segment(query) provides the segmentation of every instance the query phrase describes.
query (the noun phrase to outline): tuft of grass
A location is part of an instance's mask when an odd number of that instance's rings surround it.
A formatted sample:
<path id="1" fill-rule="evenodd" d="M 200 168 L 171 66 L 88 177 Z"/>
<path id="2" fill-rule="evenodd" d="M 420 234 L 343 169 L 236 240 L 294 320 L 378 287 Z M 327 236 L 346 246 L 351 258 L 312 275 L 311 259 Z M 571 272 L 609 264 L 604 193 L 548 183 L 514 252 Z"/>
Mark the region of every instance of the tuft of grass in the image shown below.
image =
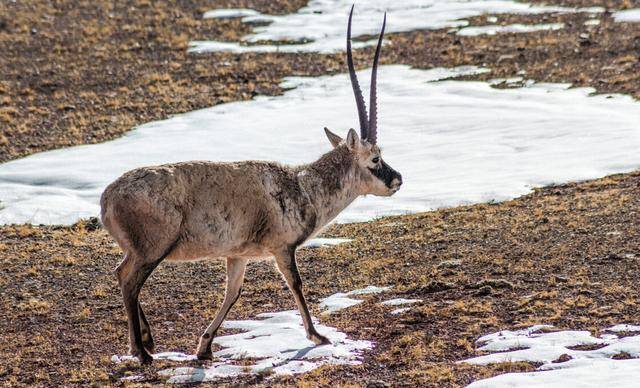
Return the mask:
<path id="1" fill-rule="evenodd" d="M 87 307 L 84 307 L 80 312 L 78 315 L 81 320 L 87 320 L 91 315 L 91 309 Z"/>
<path id="2" fill-rule="evenodd" d="M 100 285 L 95 288 L 94 288 L 91 295 L 97 298 L 104 298 L 108 296 L 108 295 L 107 291 L 105 287 L 101 285 Z"/>
<path id="3" fill-rule="evenodd" d="M 72 265 L 76 264 L 76 259 L 70 256 L 54 256 L 51 260 L 52 263 L 67 267 L 74 266 Z"/>
<path id="4" fill-rule="evenodd" d="M 51 308 L 51 304 L 48 302 L 43 300 L 39 300 L 35 298 L 31 298 L 24 302 L 23 302 L 18 305 L 18 309 L 22 311 L 27 312 L 33 313 L 37 315 L 44 315 L 48 314 Z"/>

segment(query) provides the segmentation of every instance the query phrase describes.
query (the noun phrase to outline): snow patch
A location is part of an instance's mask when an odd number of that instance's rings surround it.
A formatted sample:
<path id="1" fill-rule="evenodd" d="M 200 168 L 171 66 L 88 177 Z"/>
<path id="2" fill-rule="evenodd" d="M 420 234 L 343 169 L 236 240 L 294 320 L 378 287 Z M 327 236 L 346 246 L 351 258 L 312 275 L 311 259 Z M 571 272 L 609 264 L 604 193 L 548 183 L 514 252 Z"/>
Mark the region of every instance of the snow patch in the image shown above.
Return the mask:
<path id="1" fill-rule="evenodd" d="M 422 299 L 414 299 L 398 298 L 394 298 L 396 299 L 392 299 L 384 301 L 380 303 L 381 305 L 396 306 L 401 305 L 418 303 L 422 302 Z"/>
<path id="2" fill-rule="evenodd" d="M 412 309 L 409 307 L 405 307 L 403 308 L 399 308 L 395 309 L 390 312 L 393 315 L 398 315 L 408 311 Z"/>
<path id="3" fill-rule="evenodd" d="M 524 24 L 498 25 L 490 25 L 466 27 L 458 30 L 457 34 L 464 36 L 495 35 L 501 33 L 522 33 L 539 31 L 550 30 L 558 30 L 564 28 L 564 23 L 551 23 L 549 24 L 526 25 Z"/>
<path id="4" fill-rule="evenodd" d="M 484 365 L 496 363 L 525 361 L 542 363 L 537 372 L 521 373 L 509 373 L 471 383 L 468 387 L 473 388 L 489 387 L 493 388 L 522 386 L 527 387 L 594 387 L 612 386 L 621 387 L 637 387 L 637 378 L 640 374 L 640 359 L 617 360 L 612 357 L 623 354 L 632 357 L 640 357 L 640 335 L 621 338 L 611 334 L 594 337 L 589 331 L 574 331 L 540 332 L 552 328 L 548 325 L 538 325 L 522 330 L 511 331 L 507 330 L 480 337 L 477 342 L 484 344 L 477 350 L 488 352 L 498 352 L 461 361 L 470 364 Z M 569 349 L 579 345 L 598 345 L 592 350 L 581 350 Z M 606 330 L 613 331 L 639 327 L 625 325 L 617 325 Z M 561 356 L 569 361 L 558 362 Z"/>
<path id="5" fill-rule="evenodd" d="M 516 84 L 516 85 L 524 81 L 524 78 L 520 76 L 516 77 L 506 78 L 496 78 L 488 80 L 488 83 L 493 86 L 496 86 L 501 84 L 512 85 Z"/>
<path id="6" fill-rule="evenodd" d="M 620 324 L 613 326 L 606 329 L 606 331 L 615 332 L 635 332 L 640 331 L 640 326 L 638 325 L 623 324 Z"/>
<path id="7" fill-rule="evenodd" d="M 379 68 L 379 139 L 386 161 L 403 174 L 405 184 L 400 191 L 391 198 L 370 196 L 360 198 L 338 216 L 338 222 L 362 221 L 386 215 L 416 212 L 457 205 L 510 199 L 527 193 L 534 187 L 555 183 L 596 178 L 609 174 L 631 171 L 640 166 L 640 132 L 638 128 L 640 105 L 627 95 L 589 95 L 595 90 L 588 88 L 570 88 L 569 84 L 534 84 L 524 88 L 496 89 L 486 82 L 444 80 L 452 77 L 483 72 L 477 67 L 422 70 L 392 64 Z M 246 159 L 274 160 L 289 164 L 309 163 L 331 148 L 321 129 L 326 126 L 344 136 L 348 128 L 357 126 L 357 113 L 347 74 L 317 77 L 288 77 L 282 86 L 290 89 L 280 96 L 256 98 L 250 101 L 223 104 L 140 126 L 116 140 L 39 153 L 0 165 L 0 223 L 71 224 L 79 219 L 99 215 L 99 197 L 106 186 L 124 172 L 137 167 L 189 160 L 232 161 Z M 368 85 L 370 73 L 369 69 L 359 72 L 361 84 Z"/>
<path id="8" fill-rule="evenodd" d="M 302 245 L 305 247 L 314 248 L 330 246 L 338 245 L 352 241 L 352 239 L 344 238 L 314 238 L 309 240 Z"/>
<path id="9" fill-rule="evenodd" d="M 351 298 L 351 296 L 381 293 L 390 289 L 390 287 L 386 287 L 368 286 L 368 287 L 351 291 L 346 293 L 337 293 L 325 298 L 321 300 L 320 307 L 326 310 L 326 313 L 330 314 L 348 307 L 356 305 L 364 301 L 360 299 Z"/>
<path id="10" fill-rule="evenodd" d="M 159 353 L 153 354 L 153 358 L 159 360 L 166 360 L 180 362 L 197 360 L 197 357 L 194 355 L 187 355 L 183 353 L 179 352 L 163 352 Z M 115 363 L 119 363 L 127 361 L 134 361 L 138 358 L 128 355 L 113 355 L 110 360 Z"/>
<path id="11" fill-rule="evenodd" d="M 616 22 L 640 22 L 640 7 L 635 9 L 631 9 L 616 11 L 612 13 L 612 16 Z"/>
<path id="12" fill-rule="evenodd" d="M 307 372 L 325 364 L 340 365 L 356 365 L 361 363 L 362 352 L 373 347 L 373 343 L 369 341 L 348 339 L 346 334 L 334 328 L 319 324 L 315 321 L 317 330 L 331 341 L 330 345 L 317 346 L 307 338 L 299 313 L 293 310 L 258 315 L 259 320 L 225 321 L 222 327 L 243 330 L 238 334 L 221 336 L 214 339 L 214 343 L 223 348 L 213 353 L 215 361 L 210 365 L 201 367 L 180 367 L 164 369 L 158 373 L 168 379 L 167 383 L 187 383 L 211 381 L 220 378 L 269 372 L 273 375 L 287 375 Z M 173 352 L 154 354 L 154 359 L 166 359 L 181 362 L 196 360 L 196 356 Z M 132 359 L 132 356 L 113 356 L 111 361 L 118 362 Z M 235 362 L 242 359 L 255 359 L 254 363 L 240 365 Z"/>
<path id="13" fill-rule="evenodd" d="M 258 11 L 251 9 L 217 9 L 209 11 L 204 13 L 203 18 L 207 19 L 208 18 L 214 19 L 217 18 L 221 19 L 230 18 L 244 17 L 249 16 L 255 16 L 262 15 Z"/>
<path id="14" fill-rule="evenodd" d="M 242 42 L 192 41 L 189 50 L 193 52 L 226 51 L 238 53 L 251 52 L 315 52 L 330 53 L 345 50 L 345 32 L 347 16 L 353 0 L 311 0 L 308 4 L 293 14 L 283 15 L 268 15 L 245 9 L 220 9 L 207 12 L 204 17 L 243 17 L 242 21 L 246 23 L 269 23 L 269 25 L 254 27 L 252 33 L 242 38 Z M 377 0 L 357 3 L 353 23 L 353 37 L 377 35 L 380 29 L 383 11 L 388 11 L 387 33 L 402 32 L 424 29 L 437 29 L 468 26 L 468 21 L 462 19 L 487 14 L 528 14 L 582 12 L 600 13 L 604 11 L 602 7 L 582 8 L 581 9 L 551 6 L 539 6 L 507 0 L 405 0 L 401 1 L 385 0 Z M 301 43 L 280 45 L 276 44 L 245 45 L 260 41 L 292 41 Z M 364 42 L 360 41 L 354 42 L 354 48 L 376 44 L 375 38 Z M 526 29 L 516 29 L 512 32 L 526 32 Z"/>

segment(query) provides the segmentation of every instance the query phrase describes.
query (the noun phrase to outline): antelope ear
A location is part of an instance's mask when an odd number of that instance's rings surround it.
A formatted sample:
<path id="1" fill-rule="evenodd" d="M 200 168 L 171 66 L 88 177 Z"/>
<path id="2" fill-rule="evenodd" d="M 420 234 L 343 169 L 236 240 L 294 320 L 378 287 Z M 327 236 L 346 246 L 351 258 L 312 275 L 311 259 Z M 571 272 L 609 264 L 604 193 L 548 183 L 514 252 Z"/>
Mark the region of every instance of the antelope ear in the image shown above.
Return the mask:
<path id="1" fill-rule="evenodd" d="M 347 137 L 346 142 L 348 148 L 353 151 L 358 149 L 360 142 L 359 136 L 353 128 L 351 128 L 348 133 Z"/>
<path id="2" fill-rule="evenodd" d="M 343 139 L 339 136 L 331 131 L 326 127 L 325 126 L 324 130 L 327 137 L 334 148 L 338 146 L 341 143 Z"/>

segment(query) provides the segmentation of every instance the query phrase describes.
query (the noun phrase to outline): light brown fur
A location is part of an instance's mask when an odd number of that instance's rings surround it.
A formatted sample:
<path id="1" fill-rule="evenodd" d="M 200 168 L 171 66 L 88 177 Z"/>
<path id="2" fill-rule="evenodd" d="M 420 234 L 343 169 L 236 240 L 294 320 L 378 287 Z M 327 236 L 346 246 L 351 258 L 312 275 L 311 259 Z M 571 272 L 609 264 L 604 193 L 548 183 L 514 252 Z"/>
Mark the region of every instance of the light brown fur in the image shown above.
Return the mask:
<path id="1" fill-rule="evenodd" d="M 377 147 L 360 140 L 352 129 L 345 141 L 330 132 L 326 132 L 335 148 L 311 164 L 295 167 L 290 167 L 271 162 L 252 161 L 233 163 L 217 163 L 198 161 L 140 168 L 126 173 L 106 188 L 101 198 L 103 224 L 122 249 L 125 258 L 116 271 L 121 286 L 129 320 L 130 351 L 144 362 L 150 362 L 153 342 L 149 325 L 138 300 L 140 289 L 148 276 L 162 260 L 181 261 L 186 260 L 227 258 L 227 290 L 221 310 L 201 338 L 197 353 L 199 358 L 209 358 L 212 339 L 227 313 L 240 294 L 246 261 L 273 257 L 292 292 L 302 315 L 308 337 L 318 345 L 329 341 L 315 330 L 302 291 L 302 285 L 295 261 L 295 250 L 305 241 L 317 233 L 357 197 L 364 194 L 391 195 L 400 187 L 402 177 L 381 161 L 376 164 L 370 161 L 381 153 Z M 371 172 L 373 168 L 387 168 L 398 176 L 391 184 L 382 182 Z"/>

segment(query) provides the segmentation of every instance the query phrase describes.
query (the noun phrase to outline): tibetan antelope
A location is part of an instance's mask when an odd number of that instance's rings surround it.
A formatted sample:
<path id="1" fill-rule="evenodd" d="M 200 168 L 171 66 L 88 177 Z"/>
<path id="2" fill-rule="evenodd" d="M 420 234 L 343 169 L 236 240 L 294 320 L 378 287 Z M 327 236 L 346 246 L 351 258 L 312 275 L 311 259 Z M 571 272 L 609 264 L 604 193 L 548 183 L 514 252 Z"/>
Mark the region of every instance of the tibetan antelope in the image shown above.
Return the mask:
<path id="1" fill-rule="evenodd" d="M 127 172 L 107 187 L 101 197 L 101 218 L 105 227 L 123 251 L 124 258 L 115 271 L 121 289 L 128 318 L 130 353 L 144 363 L 151 363 L 154 346 L 150 326 L 138 298 L 142 286 L 151 273 L 163 260 L 180 261 L 200 259 L 225 259 L 227 280 L 225 296 L 220 310 L 200 338 L 197 353 L 198 359 L 210 359 L 212 340 L 228 312 L 240 295 L 247 261 L 272 257 L 292 293 L 301 315 L 308 339 L 317 344 L 328 344 L 328 339 L 316 331 L 302 291 L 302 282 L 296 264 L 296 248 L 318 232 L 359 196 L 369 194 L 388 197 L 398 191 L 402 183 L 401 175 L 384 162 L 377 143 L 376 73 L 386 20 L 385 16 L 374 57 L 370 90 L 370 113 L 368 117 L 353 63 L 351 48 L 351 34 L 352 6 L 347 29 L 347 59 L 350 78 L 356 101 L 360 127 L 360 136 L 351 128 L 344 140 L 325 127 L 325 133 L 334 148 L 313 163 L 292 167 L 265 161 L 249 161 L 230 163 L 195 161 L 140 168 Z"/>

